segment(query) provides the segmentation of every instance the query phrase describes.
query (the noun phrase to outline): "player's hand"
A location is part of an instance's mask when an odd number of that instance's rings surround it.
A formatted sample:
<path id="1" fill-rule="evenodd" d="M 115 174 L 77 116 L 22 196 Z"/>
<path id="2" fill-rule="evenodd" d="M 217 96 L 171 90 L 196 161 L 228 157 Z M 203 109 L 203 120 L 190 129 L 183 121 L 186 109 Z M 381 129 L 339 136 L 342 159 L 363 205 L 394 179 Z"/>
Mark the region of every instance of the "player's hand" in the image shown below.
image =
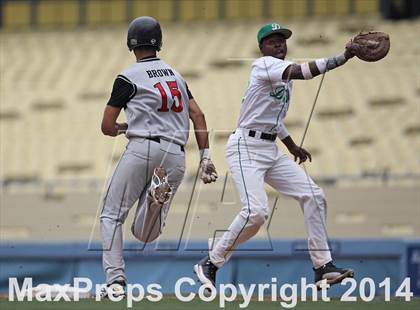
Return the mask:
<path id="1" fill-rule="evenodd" d="M 345 48 L 344 55 L 347 60 L 355 56 L 355 52 L 353 44 L 353 38 L 346 44 Z"/>
<path id="2" fill-rule="evenodd" d="M 348 41 L 344 50 L 344 58 L 345 56 L 347 60 L 348 59 L 352 58 L 356 55 L 353 46 L 353 38 L 351 38 L 349 42 Z"/>
<path id="3" fill-rule="evenodd" d="M 218 177 L 215 167 L 210 158 L 203 158 L 200 163 L 200 178 L 205 184 L 215 182 Z"/>
<path id="4" fill-rule="evenodd" d="M 348 49 L 346 49 L 344 53 L 344 56 L 347 60 L 350 59 L 356 55 Z"/>
<path id="5" fill-rule="evenodd" d="M 308 158 L 311 163 L 312 158 L 310 153 L 306 150 L 303 148 L 296 145 L 295 145 L 290 148 L 289 149 L 290 153 L 294 156 L 294 161 L 298 161 L 296 160 L 299 159 L 299 163 L 297 164 L 300 164 L 306 161 Z"/>

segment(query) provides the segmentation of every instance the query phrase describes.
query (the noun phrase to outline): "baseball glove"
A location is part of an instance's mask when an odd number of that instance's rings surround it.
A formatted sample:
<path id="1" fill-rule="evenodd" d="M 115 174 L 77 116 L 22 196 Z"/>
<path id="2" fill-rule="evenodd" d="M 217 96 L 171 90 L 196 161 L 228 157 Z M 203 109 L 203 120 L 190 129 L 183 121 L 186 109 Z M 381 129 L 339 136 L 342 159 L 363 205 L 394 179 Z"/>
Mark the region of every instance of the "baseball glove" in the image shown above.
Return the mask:
<path id="1" fill-rule="evenodd" d="M 352 38 L 346 45 L 346 50 L 355 55 L 360 59 L 370 62 L 378 61 L 379 60 L 386 56 L 390 48 L 390 40 L 389 35 L 383 32 L 367 32 L 365 33 L 361 33 Z"/>

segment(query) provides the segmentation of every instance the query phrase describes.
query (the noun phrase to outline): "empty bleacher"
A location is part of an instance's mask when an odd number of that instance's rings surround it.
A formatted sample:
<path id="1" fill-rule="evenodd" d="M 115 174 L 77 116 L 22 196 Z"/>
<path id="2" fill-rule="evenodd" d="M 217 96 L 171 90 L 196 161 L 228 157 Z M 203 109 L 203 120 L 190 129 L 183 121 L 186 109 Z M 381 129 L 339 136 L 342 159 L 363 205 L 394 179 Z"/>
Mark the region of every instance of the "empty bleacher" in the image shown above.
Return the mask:
<path id="1" fill-rule="evenodd" d="M 1 33 L 0 135 L 1 143 L 1 177 L 6 180 L 24 178 L 43 180 L 75 178 L 91 178 L 104 179 L 126 144 L 124 136 L 114 139 L 102 136 L 100 129 L 102 113 L 116 75 L 135 60 L 125 46 L 126 29 L 120 26 L 101 30 L 6 32 Z M 295 32 L 289 42 L 288 58 L 298 60 L 330 56 L 340 52 L 350 37 L 361 30 L 377 29 L 391 34 L 391 49 L 389 55 L 379 63 L 367 63 L 354 59 L 344 67 L 326 74 L 305 144 L 314 154 L 314 162 L 307 167 L 314 176 L 353 175 L 385 172 L 399 174 L 419 173 L 419 120 L 420 116 L 418 74 L 420 47 L 417 39 L 419 20 L 391 23 L 376 19 L 361 19 L 327 20 L 314 18 L 310 20 L 283 21 Z M 225 174 L 224 146 L 229 132 L 235 127 L 242 96 L 246 88 L 251 63 L 258 54 L 255 34 L 263 20 L 242 22 L 164 23 L 164 46 L 160 56 L 185 76 L 196 99 L 204 111 L 213 136 L 212 145 L 215 162 L 221 174 Z M 296 141 L 300 141 L 321 77 L 308 81 L 296 81 L 286 123 Z M 196 168 L 197 154 L 193 135 L 187 147 L 187 173 L 192 174 Z"/>
<path id="2" fill-rule="evenodd" d="M 99 239 L 98 224 L 101 190 L 126 144 L 126 137 L 111 138 L 103 136 L 100 131 L 102 113 L 116 75 L 135 60 L 125 46 L 126 27 L 117 26 L 99 29 L 83 29 L 57 32 L 45 31 L 0 32 L 0 178 L 4 184 L 1 199 L 1 239 L 38 240 L 74 240 Z M 304 145 L 313 153 L 313 163 L 305 165 L 309 173 L 319 180 L 334 184 L 339 179 L 339 187 L 325 187 L 329 204 L 328 216 L 329 232 L 332 237 L 418 237 L 420 233 L 419 195 L 420 151 L 419 59 L 418 20 L 391 23 L 378 19 L 319 19 L 280 21 L 291 28 L 294 34 L 288 43 L 290 59 L 300 60 L 338 54 L 350 37 L 361 30 L 377 29 L 391 34 L 391 49 L 389 55 L 379 63 L 365 63 L 353 58 L 347 66 L 326 74 Z M 263 20 L 189 23 L 163 23 L 164 45 L 160 56 L 184 75 L 196 99 L 206 114 L 211 140 L 212 155 L 220 176 L 220 181 L 204 188 L 200 187 L 189 205 L 192 182 L 199 161 L 193 133 L 186 147 L 187 177 L 176 197 L 162 239 L 176 239 L 183 230 L 182 238 L 205 239 L 215 231 L 226 228 L 240 208 L 236 191 L 228 180 L 223 203 L 220 197 L 227 169 L 224 150 L 229 133 L 235 128 L 242 97 L 246 89 L 251 62 L 258 56 L 256 33 Z M 297 143 L 301 139 L 321 77 L 308 81 L 295 81 L 286 125 Z M 305 236 L 302 216 L 297 202 L 280 197 L 269 228 L 271 238 L 299 238 Z M 271 206 L 278 195 L 268 188 Z M 268 230 L 262 229 L 257 237 L 266 239 Z M 126 235 L 130 239 L 130 225 L 125 225 Z M 133 213 L 126 221 L 131 223 Z"/>

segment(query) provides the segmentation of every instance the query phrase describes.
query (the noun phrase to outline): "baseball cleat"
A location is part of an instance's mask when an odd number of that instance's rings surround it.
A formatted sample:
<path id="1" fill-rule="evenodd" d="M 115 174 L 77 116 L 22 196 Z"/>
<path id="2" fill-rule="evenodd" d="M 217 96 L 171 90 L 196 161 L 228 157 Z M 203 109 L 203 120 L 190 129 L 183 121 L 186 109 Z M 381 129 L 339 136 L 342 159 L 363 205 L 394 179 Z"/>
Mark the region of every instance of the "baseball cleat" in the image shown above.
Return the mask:
<path id="1" fill-rule="evenodd" d="M 159 168 L 154 169 L 154 173 L 152 179 L 150 189 L 150 194 L 154 201 L 159 204 L 163 204 L 167 202 L 170 198 L 172 194 L 172 189 L 168 182 L 166 172 L 164 168 L 163 167 L 159 167 Z"/>
<path id="2" fill-rule="evenodd" d="M 354 278 L 354 272 L 352 269 L 344 268 L 337 268 L 330 260 L 330 262 L 316 269 L 314 267 L 315 277 L 315 284 L 319 290 L 320 286 L 325 279 L 326 283 L 332 285 L 339 283 L 346 278 Z"/>
<path id="3" fill-rule="evenodd" d="M 216 273 L 218 269 L 211 261 L 208 255 L 207 255 L 193 267 L 194 272 L 198 278 L 199 282 L 203 285 L 211 285 L 215 290 L 216 278 Z M 210 289 L 206 289 L 205 291 L 206 295 L 211 295 L 211 293 Z"/>
<path id="4" fill-rule="evenodd" d="M 109 298 L 109 294 L 112 294 L 113 297 L 116 298 L 121 296 L 126 297 L 125 288 L 126 285 L 125 282 L 121 281 L 117 281 L 107 285 L 101 288 L 100 297 L 102 299 Z"/>

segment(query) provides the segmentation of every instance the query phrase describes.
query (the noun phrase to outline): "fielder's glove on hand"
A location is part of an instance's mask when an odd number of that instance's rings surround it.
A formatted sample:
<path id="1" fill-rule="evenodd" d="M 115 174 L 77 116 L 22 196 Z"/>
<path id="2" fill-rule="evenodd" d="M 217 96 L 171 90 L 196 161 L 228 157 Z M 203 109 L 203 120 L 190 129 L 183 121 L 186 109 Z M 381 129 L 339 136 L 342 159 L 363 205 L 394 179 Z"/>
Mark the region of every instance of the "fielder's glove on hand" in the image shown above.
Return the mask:
<path id="1" fill-rule="evenodd" d="M 354 37 L 347 43 L 345 52 L 347 56 L 356 55 L 359 59 L 370 62 L 378 61 L 379 60 L 386 56 L 390 48 L 390 39 L 388 34 L 381 32 L 372 31 L 370 32 L 360 33 Z"/>
<path id="2" fill-rule="evenodd" d="M 218 177 L 215 167 L 210 158 L 202 158 L 201 162 L 200 163 L 200 178 L 205 184 L 215 182 Z"/>

